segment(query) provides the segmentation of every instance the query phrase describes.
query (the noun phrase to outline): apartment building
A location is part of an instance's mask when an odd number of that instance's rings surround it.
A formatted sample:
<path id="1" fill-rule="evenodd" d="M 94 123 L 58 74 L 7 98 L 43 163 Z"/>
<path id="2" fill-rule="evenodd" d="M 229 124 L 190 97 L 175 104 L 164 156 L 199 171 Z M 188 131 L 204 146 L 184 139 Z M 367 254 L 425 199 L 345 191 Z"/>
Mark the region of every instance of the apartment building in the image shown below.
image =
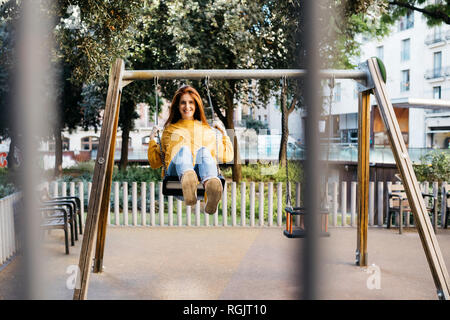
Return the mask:
<path id="1" fill-rule="evenodd" d="M 371 57 L 376 56 L 383 60 L 387 71 L 387 89 L 401 128 L 405 142 L 409 148 L 449 148 L 450 134 L 450 108 L 444 106 L 450 106 L 450 26 L 446 25 L 431 28 L 427 26 L 425 18 L 418 12 L 412 11 L 396 23 L 390 35 L 381 40 L 362 39 L 362 53 L 359 61 L 363 61 Z M 331 112 L 334 126 L 333 131 L 335 137 L 339 137 L 342 143 L 357 141 L 357 108 L 358 104 L 356 83 L 350 80 L 340 80 L 336 82 L 333 106 Z M 371 146 L 388 146 L 389 144 L 375 98 L 371 97 Z"/>

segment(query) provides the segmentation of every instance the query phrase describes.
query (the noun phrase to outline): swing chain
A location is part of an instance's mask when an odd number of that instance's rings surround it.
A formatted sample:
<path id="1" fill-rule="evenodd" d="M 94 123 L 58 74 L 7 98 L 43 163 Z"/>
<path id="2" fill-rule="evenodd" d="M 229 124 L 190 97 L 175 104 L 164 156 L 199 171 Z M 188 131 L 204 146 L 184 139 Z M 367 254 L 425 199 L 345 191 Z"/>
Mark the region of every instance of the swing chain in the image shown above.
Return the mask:
<path id="1" fill-rule="evenodd" d="M 158 124 L 159 102 L 158 99 L 158 77 L 154 77 L 155 95 L 155 102 L 156 106 L 155 117 L 155 121 L 156 127 Z M 165 162 L 165 156 L 162 147 L 161 139 L 159 130 L 157 130 L 157 138 L 160 151 L 160 156 L 163 167 L 163 172 L 165 177 L 167 170 Z"/>
<path id="2" fill-rule="evenodd" d="M 289 177 L 288 158 L 287 151 L 287 147 L 286 149 L 286 190 L 287 194 L 286 197 L 286 207 L 292 208 L 291 201 L 291 191 Z M 280 101 L 282 104 L 282 100 L 286 98 L 287 97 L 283 97 L 284 92 L 287 85 L 287 77 L 285 76 L 282 77 L 282 82 L 281 97 Z"/>
<path id="3" fill-rule="evenodd" d="M 207 91 L 208 101 L 209 104 L 211 109 L 212 114 L 211 115 L 211 127 L 213 126 L 214 120 L 214 110 L 211 97 L 210 95 L 209 84 L 209 76 L 206 76 L 205 79 L 205 83 Z M 218 136 L 217 129 L 215 130 L 216 140 L 216 163 L 218 174 L 220 174 L 219 160 L 218 156 L 219 152 L 218 143 Z"/>

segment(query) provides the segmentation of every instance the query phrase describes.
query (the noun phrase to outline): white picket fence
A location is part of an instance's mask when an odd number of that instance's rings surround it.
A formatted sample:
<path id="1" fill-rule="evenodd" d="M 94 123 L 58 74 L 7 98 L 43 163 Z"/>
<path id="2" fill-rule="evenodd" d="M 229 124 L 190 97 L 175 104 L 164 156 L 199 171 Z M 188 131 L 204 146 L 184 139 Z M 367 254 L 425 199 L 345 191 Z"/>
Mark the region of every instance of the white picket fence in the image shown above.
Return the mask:
<path id="1" fill-rule="evenodd" d="M 111 190 L 111 201 L 108 219 L 108 225 L 127 226 L 218 226 L 281 227 L 283 222 L 286 188 L 284 183 L 241 182 L 239 195 L 236 182 L 226 182 L 220 207 L 212 216 L 201 212 L 200 200 L 195 206 L 185 206 L 183 202 L 176 198 L 162 196 L 162 182 L 140 182 L 140 191 L 138 195 L 138 182 L 131 182 L 131 190 L 126 182 L 113 182 Z M 357 206 L 357 182 L 350 182 L 350 188 L 346 181 L 329 183 L 327 187 L 330 201 L 330 215 L 329 220 L 330 226 L 338 227 L 343 226 L 356 226 Z M 386 184 L 381 181 L 376 184 L 372 180 L 369 184 L 369 226 L 384 226 L 387 212 L 385 197 Z M 53 182 L 48 185 L 51 196 L 58 196 L 75 195 L 81 198 L 83 214 L 87 209 L 87 201 L 92 187 L 91 183 L 75 182 Z M 290 189 L 296 194 L 292 197 L 292 205 L 301 207 L 301 190 L 300 183 L 296 182 Z M 432 184 L 425 182 L 421 184 L 422 190 L 438 194 L 438 189 L 443 187 L 446 182 L 440 186 L 436 182 Z M 444 201 L 442 201 L 441 211 L 441 220 L 439 226 L 444 225 Z M 238 202 L 243 209 L 238 212 Z M 297 216 L 296 224 L 299 225 L 300 220 Z M 408 227 L 410 219 L 405 219 Z M 229 195 L 227 188 L 232 188 Z"/>
<path id="2" fill-rule="evenodd" d="M 215 214 L 211 215 L 201 212 L 200 200 L 195 206 L 185 206 L 183 202 L 176 198 L 162 196 L 162 182 L 140 182 L 140 191 L 138 195 L 138 182 L 132 182 L 130 189 L 127 182 L 112 182 L 111 199 L 108 221 L 108 225 L 125 226 L 195 226 L 218 227 L 222 226 L 241 227 L 282 227 L 284 223 L 283 219 L 286 193 L 286 185 L 282 183 L 241 182 L 238 190 L 236 182 L 226 182 L 221 204 Z M 336 227 L 349 227 L 356 226 L 357 206 L 357 182 L 350 182 L 349 188 L 346 182 L 335 182 L 327 184 L 330 203 L 329 225 Z M 17 242 L 15 238 L 13 203 L 19 198 L 18 193 L 0 199 L 0 266 L 13 256 L 17 249 Z M 78 196 L 81 201 L 82 220 L 84 225 L 92 184 L 81 182 L 54 182 L 45 184 L 51 196 Z M 385 226 L 386 205 L 385 196 L 386 184 L 369 182 L 369 226 Z M 292 205 L 301 206 L 301 192 L 300 183 L 294 183 L 291 189 L 293 194 Z M 424 182 L 422 186 L 423 190 L 437 194 L 439 189 L 443 190 L 445 183 L 441 184 Z M 445 201 L 441 201 L 441 219 L 437 226 L 441 228 L 444 224 Z M 295 225 L 299 225 L 300 219 L 296 217 Z M 407 227 L 410 219 L 405 219 Z M 441 191 L 441 200 L 445 197 Z"/>
<path id="3" fill-rule="evenodd" d="M 19 193 L 15 193 L 1 199 L 0 200 L 0 266 L 8 261 L 16 253 L 17 247 L 17 243 L 15 234 L 14 221 L 14 214 L 13 205 L 15 201 L 19 198 Z"/>

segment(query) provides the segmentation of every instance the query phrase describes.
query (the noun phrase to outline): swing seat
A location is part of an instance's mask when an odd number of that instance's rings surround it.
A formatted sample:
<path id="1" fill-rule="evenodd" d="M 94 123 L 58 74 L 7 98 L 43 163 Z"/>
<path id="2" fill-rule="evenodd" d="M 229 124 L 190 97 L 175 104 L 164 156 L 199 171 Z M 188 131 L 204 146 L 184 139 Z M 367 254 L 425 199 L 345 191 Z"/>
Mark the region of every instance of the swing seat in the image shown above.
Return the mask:
<path id="1" fill-rule="evenodd" d="M 163 196 L 173 196 L 180 200 L 184 201 L 182 189 L 181 182 L 177 176 L 170 176 L 166 175 L 163 180 Z M 199 183 L 197 186 L 197 200 L 203 200 L 205 192 L 203 184 Z M 220 179 L 223 189 L 225 184 L 225 178 L 220 174 L 219 173 L 218 177 Z M 200 177 L 197 178 L 200 180 Z"/>
<path id="2" fill-rule="evenodd" d="M 293 222 L 293 215 L 305 215 L 306 211 L 304 207 L 285 207 L 286 217 L 286 228 L 283 232 L 284 236 L 288 238 L 305 238 L 306 234 L 305 230 L 301 228 L 293 230 L 292 228 Z M 321 214 L 321 226 L 320 237 L 329 237 L 330 235 L 328 231 L 328 217 L 329 211 L 326 209 L 321 209 L 319 213 Z"/>

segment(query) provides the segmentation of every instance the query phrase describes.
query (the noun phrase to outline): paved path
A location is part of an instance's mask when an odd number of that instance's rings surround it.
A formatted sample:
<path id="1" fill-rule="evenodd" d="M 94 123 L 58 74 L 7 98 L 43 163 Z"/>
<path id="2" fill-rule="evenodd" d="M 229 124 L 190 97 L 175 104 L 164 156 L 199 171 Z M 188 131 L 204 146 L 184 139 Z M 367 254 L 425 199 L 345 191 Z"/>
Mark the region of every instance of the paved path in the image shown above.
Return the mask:
<path id="1" fill-rule="evenodd" d="M 301 265 L 302 239 L 288 239 L 282 236 L 282 228 L 191 228 L 168 227 L 159 228 L 121 227 L 110 227 L 108 230 L 104 261 L 105 269 L 103 273 L 91 275 L 88 299 L 299 299 L 301 292 Z M 365 269 L 354 266 L 356 237 L 356 228 L 330 228 L 331 237 L 321 239 L 322 264 L 317 270 L 321 276 L 319 290 L 321 299 L 436 299 L 435 288 L 417 232 L 408 230 L 400 236 L 396 230 L 370 228 L 368 240 L 369 262 L 379 266 L 381 273 L 381 289 L 368 290 L 367 281 L 370 275 Z M 47 298 L 52 299 L 71 299 L 73 292 L 65 287 L 69 275 L 65 272 L 70 265 L 77 265 L 81 243 L 80 239 L 72 249 L 70 255 L 65 255 L 62 234 L 56 230 L 46 237 L 45 245 L 49 253 L 46 270 L 51 271 L 51 277 L 45 280 Z M 22 278 L 17 271 L 21 260 L 19 256 L 0 272 L 0 299 L 13 299 L 19 297 L 17 292 Z M 446 264 L 450 269 L 450 230 L 439 230 L 437 236 Z"/>

